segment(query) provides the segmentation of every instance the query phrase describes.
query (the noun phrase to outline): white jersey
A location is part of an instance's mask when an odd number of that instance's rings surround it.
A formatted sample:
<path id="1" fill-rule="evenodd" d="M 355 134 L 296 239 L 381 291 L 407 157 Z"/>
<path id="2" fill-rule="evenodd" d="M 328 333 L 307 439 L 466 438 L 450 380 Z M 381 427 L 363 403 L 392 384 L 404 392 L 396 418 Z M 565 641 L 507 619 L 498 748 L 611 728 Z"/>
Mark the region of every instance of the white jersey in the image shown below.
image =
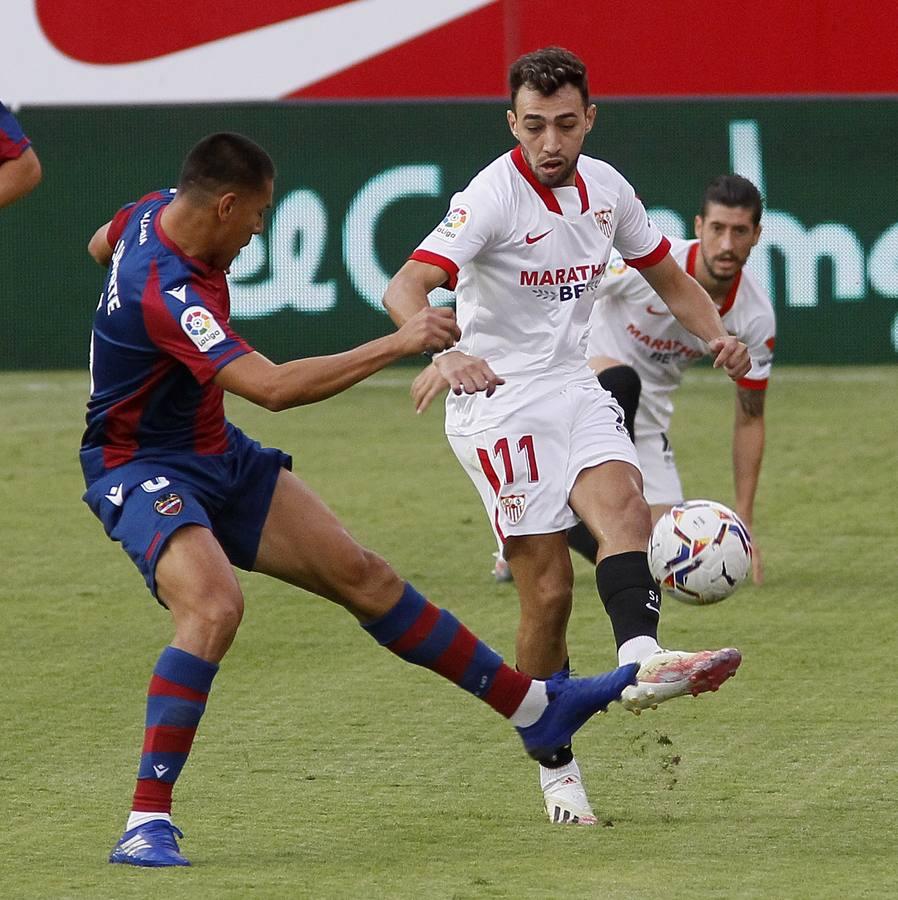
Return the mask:
<path id="1" fill-rule="evenodd" d="M 462 334 L 457 349 L 484 359 L 505 381 L 489 399 L 484 393 L 447 397 L 446 433 L 473 434 L 496 425 L 523 406 L 573 382 L 597 384 L 586 362 L 586 336 L 591 308 L 614 246 L 633 268 L 642 268 L 659 262 L 668 252 L 669 242 L 649 220 L 631 185 L 609 164 L 581 155 L 574 186 L 551 189 L 538 183 L 518 146 L 482 170 L 463 191 L 454 195 L 446 218 L 421 243 L 411 258 L 444 268 L 457 298 L 457 315 Z"/>
<path id="2" fill-rule="evenodd" d="M 673 395 L 687 368 L 709 352 L 706 344 L 682 326 L 641 275 L 617 255 L 610 260 L 607 274 L 592 312 L 588 342 L 588 357 L 600 355 L 612 357 L 632 366 L 642 379 L 642 390 L 636 418 L 637 443 L 643 435 L 667 432 L 673 411 Z M 751 371 L 737 383 L 744 388 L 762 390 L 766 387 L 771 369 L 775 336 L 775 318 L 772 303 L 750 271 L 743 269 L 735 278 L 731 289 L 719 311 L 725 328 L 747 345 L 752 364 Z M 687 273 L 694 276 L 698 242 L 674 240 L 670 253 Z"/>

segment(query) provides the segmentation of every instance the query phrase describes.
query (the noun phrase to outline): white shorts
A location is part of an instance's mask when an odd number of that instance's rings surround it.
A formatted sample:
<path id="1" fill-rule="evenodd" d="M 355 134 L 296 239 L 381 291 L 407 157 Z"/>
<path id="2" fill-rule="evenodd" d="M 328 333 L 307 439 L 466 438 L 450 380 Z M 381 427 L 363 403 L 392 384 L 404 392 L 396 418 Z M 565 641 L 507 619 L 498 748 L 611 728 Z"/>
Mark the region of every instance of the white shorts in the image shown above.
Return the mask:
<path id="1" fill-rule="evenodd" d="M 479 492 L 497 539 L 503 543 L 508 536 L 561 532 L 580 521 L 569 505 L 569 495 L 581 470 L 612 460 L 620 460 L 639 468 L 637 454 L 623 424 L 623 414 L 615 402 L 596 382 L 594 387 L 590 384 L 574 384 L 518 410 L 499 425 L 471 435 L 447 435 L 450 445 Z"/>
<path id="2" fill-rule="evenodd" d="M 657 432 L 645 434 L 637 428 L 636 448 L 643 477 L 645 499 L 649 505 L 675 505 L 683 500 L 683 491 L 676 467 L 673 449 L 665 433 Z"/>

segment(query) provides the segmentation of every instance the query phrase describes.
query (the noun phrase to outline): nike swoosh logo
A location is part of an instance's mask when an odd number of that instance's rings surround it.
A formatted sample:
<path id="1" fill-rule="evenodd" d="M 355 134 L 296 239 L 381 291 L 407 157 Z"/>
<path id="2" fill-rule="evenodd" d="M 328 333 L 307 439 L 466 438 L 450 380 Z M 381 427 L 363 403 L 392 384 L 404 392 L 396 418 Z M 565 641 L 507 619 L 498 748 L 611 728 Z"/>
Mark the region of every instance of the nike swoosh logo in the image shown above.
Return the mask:
<path id="1" fill-rule="evenodd" d="M 646 608 L 659 615 L 660 617 L 660 609 L 657 608 L 648 603 L 649 602 L 645 603 Z"/>
<path id="2" fill-rule="evenodd" d="M 528 233 L 525 237 L 526 244 L 534 244 L 536 243 L 548 235 L 554 229 L 550 229 L 542 234 L 536 236 L 532 236 Z"/>
<path id="3" fill-rule="evenodd" d="M 36 104 L 108 103 L 186 102 L 217 99 L 250 100 L 273 98 L 294 92 L 490 4 L 491 0 L 445 0 L 438 4 L 391 0 L 356 0 L 154 58 L 127 64 L 98 65 L 81 62 L 61 53 L 43 33 L 34 3 L 8 3 L 3 10 L 4 33 L 17 35 L 18 54 L 0 54 L 0 84 L 22 84 L 15 101 Z M 265 57 L 266 65 L 235 66 L 233 60 Z"/>
<path id="4" fill-rule="evenodd" d="M 646 308 L 647 312 L 653 315 L 662 316 L 670 315 L 670 311 L 666 307 L 663 311 L 655 310 L 650 304 Z"/>

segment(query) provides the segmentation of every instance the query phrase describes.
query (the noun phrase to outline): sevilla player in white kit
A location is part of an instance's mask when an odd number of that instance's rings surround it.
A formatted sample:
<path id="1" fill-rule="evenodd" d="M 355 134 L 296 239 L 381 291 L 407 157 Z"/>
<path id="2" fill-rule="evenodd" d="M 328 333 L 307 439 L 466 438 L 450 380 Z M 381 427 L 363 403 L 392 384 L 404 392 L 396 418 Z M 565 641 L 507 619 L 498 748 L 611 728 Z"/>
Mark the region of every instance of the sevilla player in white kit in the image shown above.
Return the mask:
<path id="1" fill-rule="evenodd" d="M 624 690 L 622 703 L 635 712 L 675 696 L 717 689 L 737 668 L 742 657 L 735 649 L 694 653 L 662 650 L 657 640 L 661 593 L 647 566 L 646 549 L 651 523 L 636 455 L 620 410 L 586 364 L 586 336 L 591 307 L 614 247 L 640 272 L 683 324 L 709 345 L 715 364 L 736 380 L 747 374 L 750 364 L 745 345 L 727 333 L 708 294 L 669 256 L 669 242 L 650 222 L 631 185 L 608 164 L 579 154 L 595 119 L 583 63 L 566 49 L 548 48 L 520 58 L 511 66 L 508 124 L 519 145 L 485 168 L 452 200 L 446 216 L 391 281 L 383 302 L 398 325 L 428 305 L 428 292 L 443 284 L 455 289 L 461 337 L 455 348 L 435 358 L 435 367 L 451 388 L 446 405 L 446 432 L 455 453 L 477 487 L 498 540 L 502 540 L 520 598 L 521 615 L 516 642 L 516 665 L 532 675 L 570 671 L 565 632 L 572 605 L 573 573 L 565 531 L 581 519 L 601 544 L 596 573 L 597 588 L 610 618 L 621 662 L 639 662 L 638 684 Z M 570 745 L 555 748 L 540 759 L 540 780 L 550 820 L 560 823 L 596 824 Z"/>
<path id="2" fill-rule="evenodd" d="M 673 396 L 688 368 L 706 355 L 706 347 L 678 323 L 637 271 L 628 266 L 618 254 L 613 254 L 591 317 L 588 353 L 590 366 L 599 374 L 600 383 L 615 396 L 625 413 L 626 423 L 634 438 L 644 481 L 644 492 L 655 522 L 670 506 L 685 499 L 667 433 L 673 411 Z M 737 513 L 751 527 L 764 446 L 764 400 L 773 359 L 775 316 L 771 301 L 745 264 L 759 238 L 762 201 L 755 185 L 739 175 L 720 175 L 708 184 L 695 225 L 697 241 L 674 241 L 670 255 L 709 291 L 729 332 L 747 344 L 752 364 L 750 372 L 737 383 L 732 455 Z M 580 526 L 568 537 L 572 545 L 591 559 L 596 559 L 595 541 Z M 762 581 L 761 557 L 756 544 L 753 560 L 755 582 Z"/>

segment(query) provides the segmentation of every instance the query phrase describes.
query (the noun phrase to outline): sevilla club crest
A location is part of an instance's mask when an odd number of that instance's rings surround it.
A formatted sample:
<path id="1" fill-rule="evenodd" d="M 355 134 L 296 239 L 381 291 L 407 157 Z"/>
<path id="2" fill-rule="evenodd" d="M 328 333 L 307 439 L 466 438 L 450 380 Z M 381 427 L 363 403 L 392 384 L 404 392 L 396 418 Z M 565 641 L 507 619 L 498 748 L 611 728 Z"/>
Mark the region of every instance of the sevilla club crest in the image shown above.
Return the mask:
<path id="1" fill-rule="evenodd" d="M 504 495 L 499 497 L 499 502 L 503 512 L 508 521 L 512 524 L 517 524 L 520 520 L 524 512 L 526 503 L 524 494 L 517 494 L 515 495 Z"/>
<path id="2" fill-rule="evenodd" d="M 610 239 L 612 235 L 613 222 L 611 209 L 601 209 L 603 210 L 593 211 L 598 225 L 604 236 Z"/>

